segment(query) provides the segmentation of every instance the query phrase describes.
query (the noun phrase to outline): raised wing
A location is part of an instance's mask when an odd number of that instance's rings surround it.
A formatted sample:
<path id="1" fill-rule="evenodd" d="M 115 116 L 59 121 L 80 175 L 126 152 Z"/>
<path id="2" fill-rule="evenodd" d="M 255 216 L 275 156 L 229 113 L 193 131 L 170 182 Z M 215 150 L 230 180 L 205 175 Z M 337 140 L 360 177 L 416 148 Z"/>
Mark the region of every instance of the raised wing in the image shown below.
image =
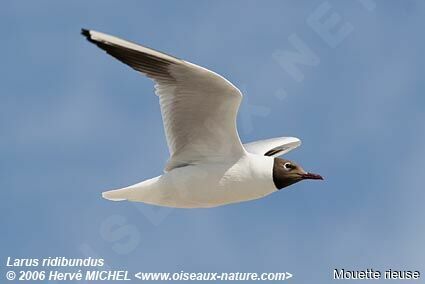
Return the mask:
<path id="1" fill-rule="evenodd" d="M 263 140 L 256 141 L 249 143 L 243 145 L 247 152 L 255 154 L 276 157 L 285 154 L 301 145 L 301 141 L 297 138 L 293 137 L 281 137 L 277 138 L 274 138 Z"/>
<path id="2" fill-rule="evenodd" d="M 95 31 L 82 29 L 82 34 L 90 41 L 117 59 L 149 77 L 155 81 L 155 91 L 159 98 L 166 137 L 170 153 L 170 158 L 166 166 L 165 171 L 178 167 L 209 161 L 221 161 L 239 157 L 245 153 L 236 129 L 236 118 L 242 95 L 238 89 L 223 77 L 207 69 L 137 44 Z"/>

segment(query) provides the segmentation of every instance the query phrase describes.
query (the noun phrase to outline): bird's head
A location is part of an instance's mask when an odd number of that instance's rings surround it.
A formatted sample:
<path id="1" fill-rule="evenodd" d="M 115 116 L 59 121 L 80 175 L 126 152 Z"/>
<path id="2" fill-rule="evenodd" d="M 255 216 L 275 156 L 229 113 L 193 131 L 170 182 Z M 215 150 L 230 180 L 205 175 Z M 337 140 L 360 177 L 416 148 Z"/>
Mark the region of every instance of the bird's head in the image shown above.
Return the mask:
<path id="1" fill-rule="evenodd" d="M 273 168 L 273 181 L 278 190 L 298 182 L 302 180 L 308 179 L 323 180 L 322 176 L 315 174 L 306 172 L 303 168 L 299 166 L 295 163 L 289 160 L 279 158 L 275 158 Z"/>

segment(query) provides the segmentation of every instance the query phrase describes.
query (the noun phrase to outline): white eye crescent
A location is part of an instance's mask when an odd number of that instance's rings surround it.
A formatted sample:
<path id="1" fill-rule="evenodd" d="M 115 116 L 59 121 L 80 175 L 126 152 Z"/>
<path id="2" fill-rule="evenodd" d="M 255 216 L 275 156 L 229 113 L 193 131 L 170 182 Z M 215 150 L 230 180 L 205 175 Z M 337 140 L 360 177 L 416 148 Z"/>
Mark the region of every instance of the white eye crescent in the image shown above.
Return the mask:
<path id="1" fill-rule="evenodd" d="M 290 163 L 288 162 L 284 164 L 284 169 L 287 171 L 289 171 L 295 167 Z"/>

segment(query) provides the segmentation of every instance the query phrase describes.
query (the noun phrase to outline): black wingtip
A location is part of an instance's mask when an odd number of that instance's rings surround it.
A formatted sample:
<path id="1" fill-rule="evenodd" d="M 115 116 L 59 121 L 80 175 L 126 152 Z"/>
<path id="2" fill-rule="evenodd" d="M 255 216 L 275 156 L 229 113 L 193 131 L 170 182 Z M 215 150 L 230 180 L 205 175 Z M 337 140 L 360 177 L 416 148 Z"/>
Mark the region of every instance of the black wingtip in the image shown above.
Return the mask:
<path id="1" fill-rule="evenodd" d="M 86 37 L 87 40 L 92 43 L 96 43 L 91 37 L 90 30 L 82 28 L 81 30 L 81 34 Z"/>
<path id="2" fill-rule="evenodd" d="M 86 29 L 82 28 L 81 30 L 81 34 L 88 38 L 90 38 L 90 31 Z"/>

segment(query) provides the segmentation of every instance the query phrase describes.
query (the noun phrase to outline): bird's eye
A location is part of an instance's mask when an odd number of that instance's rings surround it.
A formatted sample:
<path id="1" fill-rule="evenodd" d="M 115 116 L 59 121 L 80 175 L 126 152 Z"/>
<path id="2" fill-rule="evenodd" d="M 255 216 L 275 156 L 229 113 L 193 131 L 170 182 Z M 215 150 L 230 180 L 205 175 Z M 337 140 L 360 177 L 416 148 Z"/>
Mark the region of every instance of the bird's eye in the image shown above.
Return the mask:
<path id="1" fill-rule="evenodd" d="M 294 166 L 290 163 L 288 162 L 284 164 L 285 171 L 286 170 L 288 171 L 294 168 Z"/>

